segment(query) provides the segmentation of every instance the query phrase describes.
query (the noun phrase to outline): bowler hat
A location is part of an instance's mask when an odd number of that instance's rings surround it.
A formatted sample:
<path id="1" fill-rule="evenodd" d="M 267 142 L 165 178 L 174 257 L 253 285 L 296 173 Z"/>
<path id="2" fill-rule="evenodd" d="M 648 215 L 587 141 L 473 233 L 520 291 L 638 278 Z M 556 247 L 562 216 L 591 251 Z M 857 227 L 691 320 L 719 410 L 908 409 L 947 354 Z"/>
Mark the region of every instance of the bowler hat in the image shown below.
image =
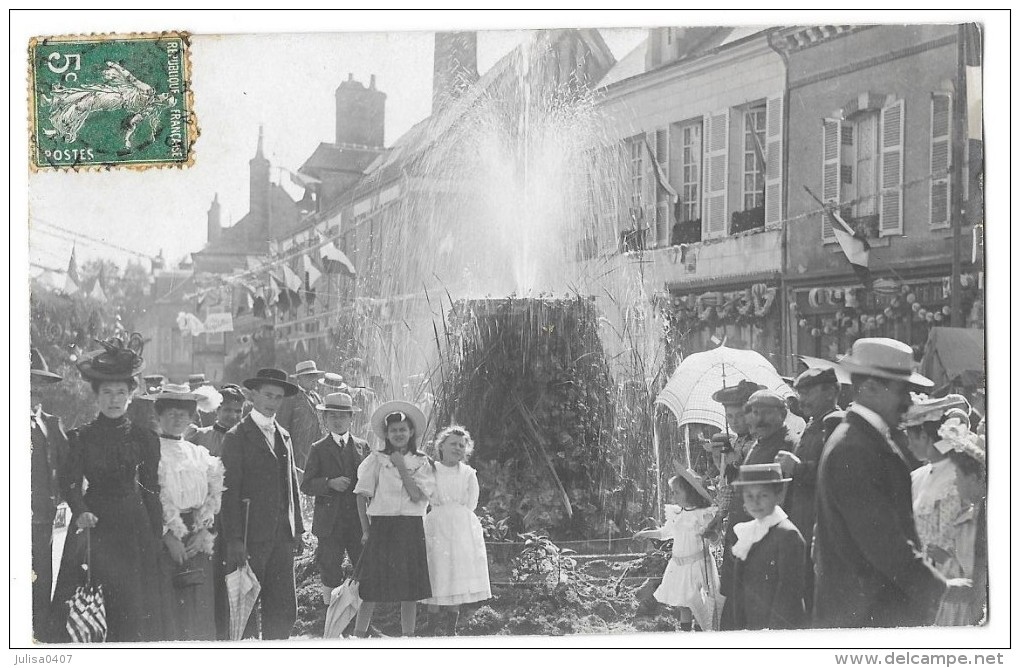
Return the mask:
<path id="1" fill-rule="evenodd" d="M 30 371 L 32 380 L 39 381 L 49 384 L 63 380 L 61 376 L 50 371 L 46 362 L 38 348 L 31 348 L 31 367 Z"/>
<path id="2" fill-rule="evenodd" d="M 830 368 L 809 368 L 798 376 L 793 384 L 793 388 L 798 391 L 821 385 L 829 385 L 838 386 L 839 382 L 836 375 L 835 369 Z"/>
<path id="3" fill-rule="evenodd" d="M 398 400 L 393 400 L 380 405 L 374 412 L 371 419 L 371 425 L 375 434 L 384 441 L 386 437 L 386 421 L 389 416 L 395 413 L 400 413 L 411 422 L 417 435 L 423 434 L 426 424 L 426 418 L 420 408 L 409 402 Z"/>
<path id="4" fill-rule="evenodd" d="M 913 352 L 910 346 L 897 340 L 886 338 L 861 338 L 854 343 L 849 355 L 840 360 L 840 365 L 850 373 L 883 379 L 899 380 L 922 389 L 930 389 L 935 386 L 932 381 L 913 370 Z"/>
<path id="5" fill-rule="evenodd" d="M 309 375 L 322 376 L 325 372 L 317 369 L 316 361 L 312 360 L 308 360 L 297 363 L 294 377 Z"/>
<path id="6" fill-rule="evenodd" d="M 293 396 L 301 390 L 298 386 L 288 381 L 286 372 L 282 370 L 273 368 L 263 368 L 258 371 L 255 377 L 244 380 L 243 385 L 249 389 L 254 390 L 258 390 L 262 385 L 267 384 L 275 385 L 282 388 L 286 397 Z"/>
<path id="7" fill-rule="evenodd" d="M 326 411 L 353 412 L 361 412 L 361 408 L 354 406 L 353 399 L 350 394 L 343 392 L 329 393 L 322 402 L 315 407 L 319 410 Z"/>
<path id="8" fill-rule="evenodd" d="M 724 387 L 712 394 L 712 399 L 715 401 L 724 405 L 744 405 L 753 393 L 764 387 L 746 379 L 740 381 L 737 385 L 730 387 Z"/>
<path id="9" fill-rule="evenodd" d="M 758 464 L 744 465 L 740 467 L 737 479 L 730 483 L 733 486 L 742 486 L 762 484 L 780 484 L 790 482 L 793 478 L 784 478 L 780 464 L 776 463 L 766 463 L 764 464 Z"/>

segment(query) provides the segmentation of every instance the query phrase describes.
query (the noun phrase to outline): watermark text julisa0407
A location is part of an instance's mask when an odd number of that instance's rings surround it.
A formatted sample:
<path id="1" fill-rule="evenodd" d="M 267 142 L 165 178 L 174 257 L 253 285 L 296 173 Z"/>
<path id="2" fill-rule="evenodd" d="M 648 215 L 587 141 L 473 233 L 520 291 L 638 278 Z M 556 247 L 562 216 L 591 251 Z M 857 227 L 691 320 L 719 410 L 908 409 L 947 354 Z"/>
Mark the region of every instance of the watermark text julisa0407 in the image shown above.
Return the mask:
<path id="1" fill-rule="evenodd" d="M 14 665 L 31 664 L 70 664 L 74 655 L 68 653 L 46 653 L 42 654 L 26 653 L 14 654 Z"/>

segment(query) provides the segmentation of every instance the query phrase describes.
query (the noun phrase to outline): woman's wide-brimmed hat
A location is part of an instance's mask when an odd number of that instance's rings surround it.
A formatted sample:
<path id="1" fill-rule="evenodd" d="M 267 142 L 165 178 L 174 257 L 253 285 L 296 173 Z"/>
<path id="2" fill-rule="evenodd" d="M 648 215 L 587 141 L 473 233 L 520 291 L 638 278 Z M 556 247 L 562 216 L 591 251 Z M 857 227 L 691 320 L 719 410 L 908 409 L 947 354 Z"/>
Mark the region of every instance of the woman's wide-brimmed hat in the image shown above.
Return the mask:
<path id="1" fill-rule="evenodd" d="M 416 435 L 421 435 L 426 425 L 426 417 L 419 407 L 409 402 L 400 400 L 393 400 L 380 405 L 374 412 L 371 419 L 371 425 L 375 434 L 384 441 L 386 437 L 386 418 L 393 413 L 402 413 L 413 424 Z"/>
<path id="2" fill-rule="evenodd" d="M 778 484 L 790 482 L 793 478 L 784 478 L 782 472 L 781 466 L 777 463 L 742 465 L 739 470 L 738 478 L 731 483 L 731 486 L 741 486 L 767 484 Z"/>
<path id="3" fill-rule="evenodd" d="M 941 398 L 932 399 L 915 396 L 912 404 L 905 413 L 899 425 L 904 428 L 918 426 L 928 422 L 939 422 L 951 411 L 955 409 L 959 410 L 965 419 L 969 417 L 970 405 L 962 395 L 952 394 Z"/>
<path id="4" fill-rule="evenodd" d="M 315 407 L 319 410 L 324 411 L 355 412 L 361 412 L 362 409 L 354 405 L 353 400 L 350 394 L 343 392 L 329 393 L 322 402 Z"/>
<path id="5" fill-rule="evenodd" d="M 185 384 L 178 384 L 164 383 L 157 394 L 149 395 L 157 401 L 164 400 L 184 401 L 197 403 L 201 397 L 198 393 L 191 391 L 189 385 Z"/>
<path id="6" fill-rule="evenodd" d="M 102 349 L 88 353 L 76 365 L 83 378 L 90 381 L 119 381 L 130 382 L 141 369 L 144 364 L 144 360 L 141 355 L 144 343 L 140 334 L 133 332 L 127 342 L 118 337 L 112 337 L 103 341 L 96 341 L 101 345 Z"/>
<path id="7" fill-rule="evenodd" d="M 840 360 L 839 364 L 850 373 L 884 379 L 899 380 L 924 390 L 929 390 L 934 387 L 934 383 L 924 376 L 913 371 L 913 352 L 910 346 L 897 340 L 886 338 L 861 338 L 854 343 L 849 355 Z"/>
<path id="8" fill-rule="evenodd" d="M 249 389 L 256 390 L 265 384 L 269 384 L 278 386 L 282 388 L 286 397 L 293 396 L 299 392 L 300 388 L 287 380 L 288 377 L 285 371 L 273 368 L 263 368 L 258 371 L 255 377 L 244 380 L 243 385 Z"/>
<path id="9" fill-rule="evenodd" d="M 713 500 L 711 496 L 705 488 L 701 478 L 694 470 L 689 468 L 687 469 L 682 469 L 677 472 L 677 476 L 687 482 L 696 492 L 709 501 L 712 502 Z"/>
<path id="10" fill-rule="evenodd" d="M 43 383 L 52 383 L 64 380 L 60 375 L 50 371 L 46 362 L 38 348 L 31 348 L 31 379 L 35 381 L 39 381 Z"/>

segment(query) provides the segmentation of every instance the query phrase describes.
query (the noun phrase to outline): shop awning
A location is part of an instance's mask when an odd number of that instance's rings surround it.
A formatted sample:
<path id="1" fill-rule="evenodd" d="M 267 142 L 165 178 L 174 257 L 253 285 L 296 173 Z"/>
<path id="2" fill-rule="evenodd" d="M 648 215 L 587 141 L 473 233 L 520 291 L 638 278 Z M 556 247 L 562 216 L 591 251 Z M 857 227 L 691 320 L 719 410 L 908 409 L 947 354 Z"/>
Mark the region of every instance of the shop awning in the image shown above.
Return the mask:
<path id="1" fill-rule="evenodd" d="M 936 391 L 951 383 L 970 386 L 979 386 L 984 384 L 985 372 L 985 358 L 984 329 L 943 327 L 934 327 L 930 330 L 919 372 L 935 382 Z"/>

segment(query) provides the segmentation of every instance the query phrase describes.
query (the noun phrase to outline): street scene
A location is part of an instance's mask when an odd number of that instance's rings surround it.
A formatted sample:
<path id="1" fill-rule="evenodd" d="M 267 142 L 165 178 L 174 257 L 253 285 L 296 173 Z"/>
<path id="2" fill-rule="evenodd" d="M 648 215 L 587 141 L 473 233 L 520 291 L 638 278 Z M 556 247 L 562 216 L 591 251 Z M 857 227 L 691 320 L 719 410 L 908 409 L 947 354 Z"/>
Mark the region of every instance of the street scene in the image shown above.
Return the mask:
<path id="1" fill-rule="evenodd" d="M 399 33 L 40 35 L 29 44 L 29 223 L 31 402 L 32 633 L 36 643 L 334 641 L 434 637 L 669 634 L 820 629 L 983 626 L 989 619 L 987 488 L 983 25 L 906 25 L 695 26 Z"/>

